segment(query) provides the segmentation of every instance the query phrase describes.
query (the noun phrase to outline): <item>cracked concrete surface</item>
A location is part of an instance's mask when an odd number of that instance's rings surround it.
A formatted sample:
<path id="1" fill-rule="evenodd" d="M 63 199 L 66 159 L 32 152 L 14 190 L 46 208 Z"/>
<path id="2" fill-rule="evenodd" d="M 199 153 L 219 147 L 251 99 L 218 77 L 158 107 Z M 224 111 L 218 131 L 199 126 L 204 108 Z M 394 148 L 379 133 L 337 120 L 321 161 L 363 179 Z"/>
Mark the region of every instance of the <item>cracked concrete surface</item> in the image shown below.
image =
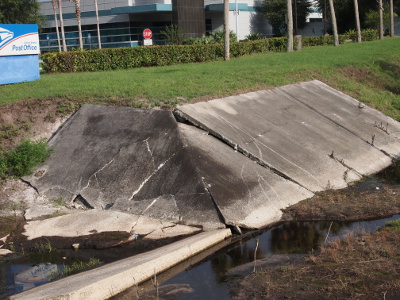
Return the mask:
<path id="1" fill-rule="evenodd" d="M 209 132 L 260 164 L 270 169 L 279 175 L 292 181 L 313 192 L 320 191 L 329 188 L 342 188 L 364 176 L 375 173 L 390 165 L 399 156 L 400 144 L 398 138 L 400 127 L 396 121 L 368 107 L 359 108 L 359 101 L 343 94 L 318 81 L 312 81 L 282 87 L 199 103 L 180 106 L 174 111 L 180 117 Z M 390 124 L 391 133 L 385 132 L 374 124 Z M 376 137 L 373 145 L 369 142 L 371 136 Z M 328 157 L 333 151 L 336 159 Z"/>
<path id="2" fill-rule="evenodd" d="M 60 129 L 50 142 L 56 151 L 33 175 L 24 179 L 32 184 L 40 194 L 54 199 L 63 198 L 69 202 L 80 201 L 96 210 L 113 210 L 176 224 L 199 226 L 207 230 L 229 226 L 249 228 L 259 228 L 279 220 L 282 208 L 312 196 L 314 192 L 332 188 L 342 188 L 354 181 L 384 169 L 400 156 L 400 123 L 317 81 L 303 83 L 203 102 L 179 106 L 173 113 L 181 123 L 176 121 L 172 113 L 168 111 L 85 105 Z M 149 236 L 179 230 L 179 226 L 167 226 L 158 231 L 149 231 Z"/>

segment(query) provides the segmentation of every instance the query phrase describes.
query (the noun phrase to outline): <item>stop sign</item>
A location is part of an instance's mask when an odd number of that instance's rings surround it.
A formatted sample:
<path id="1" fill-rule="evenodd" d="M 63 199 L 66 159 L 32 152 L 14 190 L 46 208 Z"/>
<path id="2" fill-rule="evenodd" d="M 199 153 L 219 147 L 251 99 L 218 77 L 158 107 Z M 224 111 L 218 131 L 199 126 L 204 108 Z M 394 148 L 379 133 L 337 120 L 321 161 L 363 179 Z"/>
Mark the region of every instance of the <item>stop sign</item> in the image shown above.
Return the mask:
<path id="1" fill-rule="evenodd" d="M 146 28 L 145 30 L 144 28 L 143 35 L 144 39 L 151 39 L 152 37 L 152 31 L 150 29 Z"/>

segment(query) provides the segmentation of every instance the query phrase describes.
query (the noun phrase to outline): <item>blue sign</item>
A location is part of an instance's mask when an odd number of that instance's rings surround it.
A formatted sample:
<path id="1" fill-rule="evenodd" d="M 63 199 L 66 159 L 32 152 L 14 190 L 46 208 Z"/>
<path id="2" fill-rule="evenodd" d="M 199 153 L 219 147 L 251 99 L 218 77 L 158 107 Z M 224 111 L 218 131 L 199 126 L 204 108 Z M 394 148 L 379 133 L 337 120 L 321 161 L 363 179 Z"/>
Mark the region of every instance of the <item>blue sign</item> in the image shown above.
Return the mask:
<path id="1" fill-rule="evenodd" d="M 34 24 L 0 24 L 0 56 L 8 56 L 23 55 L 40 54 L 39 42 L 38 29 L 38 25 Z"/>

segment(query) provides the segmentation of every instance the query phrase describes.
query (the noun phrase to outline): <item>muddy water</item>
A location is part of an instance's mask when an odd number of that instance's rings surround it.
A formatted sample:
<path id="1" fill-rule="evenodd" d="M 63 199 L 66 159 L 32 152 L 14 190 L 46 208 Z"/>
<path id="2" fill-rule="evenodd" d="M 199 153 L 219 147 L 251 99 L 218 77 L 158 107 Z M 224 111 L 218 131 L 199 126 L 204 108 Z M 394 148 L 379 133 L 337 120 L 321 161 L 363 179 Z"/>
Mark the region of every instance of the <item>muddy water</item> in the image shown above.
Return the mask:
<path id="1" fill-rule="evenodd" d="M 161 292 L 163 287 L 174 286 L 180 287 L 185 286 L 191 288 L 181 289 L 183 291 L 176 294 L 173 299 L 177 299 L 181 300 L 188 299 L 216 299 L 220 300 L 231 299 L 229 292 L 229 288 L 232 284 L 232 277 L 227 274 L 229 270 L 244 264 L 254 261 L 254 254 L 257 245 L 256 256 L 257 260 L 265 258 L 271 260 L 283 254 L 286 256 L 298 256 L 298 254 L 306 254 L 319 249 L 322 243 L 342 237 L 350 231 L 355 231 L 364 230 L 367 232 L 371 232 L 375 231 L 384 225 L 387 221 L 399 219 L 400 215 L 396 215 L 392 217 L 378 220 L 348 223 L 340 222 L 289 222 L 265 232 L 246 241 L 239 241 L 232 245 L 213 255 L 207 259 L 169 279 L 160 285 Z"/>

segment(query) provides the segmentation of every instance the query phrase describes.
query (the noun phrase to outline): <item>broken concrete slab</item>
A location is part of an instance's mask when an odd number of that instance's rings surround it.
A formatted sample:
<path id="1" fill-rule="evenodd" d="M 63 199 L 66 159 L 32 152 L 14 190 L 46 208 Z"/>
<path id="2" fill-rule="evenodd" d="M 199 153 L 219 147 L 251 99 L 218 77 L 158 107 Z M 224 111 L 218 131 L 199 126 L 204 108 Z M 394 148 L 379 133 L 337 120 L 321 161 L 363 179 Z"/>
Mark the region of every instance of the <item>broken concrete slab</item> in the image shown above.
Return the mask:
<path id="1" fill-rule="evenodd" d="M 111 208 L 137 214 L 190 225 L 201 225 L 206 229 L 222 228 L 225 226 L 220 220 L 210 196 L 206 190 L 199 174 L 193 171 L 195 167 L 187 156 L 172 112 L 157 110 L 142 110 L 123 107 L 112 107 L 85 105 L 74 115 L 65 124 L 49 142 L 55 151 L 48 160 L 40 166 L 35 174 L 23 179 L 29 182 L 41 193 L 50 198 L 62 198 L 69 202 L 79 198 L 91 207 L 106 209 Z"/>
<path id="2" fill-rule="evenodd" d="M 344 188 L 351 182 L 359 179 L 363 176 L 377 172 L 390 165 L 393 157 L 383 152 L 375 146 L 368 143 L 353 132 L 357 126 L 351 129 L 332 121 L 328 115 L 324 115 L 322 110 L 317 112 L 305 101 L 316 102 L 321 98 L 339 94 L 319 81 L 312 81 L 305 87 L 298 85 L 290 86 L 291 94 L 286 93 L 287 87 L 282 87 L 199 103 L 180 106 L 174 111 L 177 116 L 209 132 L 249 157 L 272 170 L 278 174 L 312 191 L 319 191 L 331 188 Z M 339 96 L 331 99 L 324 100 L 328 107 L 326 111 L 332 110 L 337 112 L 342 103 Z M 400 142 L 396 139 L 392 139 L 390 143 L 393 148 L 394 156 L 400 152 Z M 374 114 L 366 114 L 363 118 L 371 118 L 364 122 L 370 124 L 372 128 L 376 119 Z M 311 86 L 320 87 L 324 90 L 328 89 L 330 93 L 318 93 L 317 87 L 313 93 L 308 92 Z M 353 117 L 347 116 L 347 123 L 357 122 Z M 354 106 L 358 107 L 358 101 L 354 101 Z M 395 121 L 393 126 L 400 127 Z M 348 99 L 343 100 L 347 106 Z M 386 117 L 389 122 L 393 123 L 391 119 Z"/>
<path id="3" fill-rule="evenodd" d="M 95 269 L 64 278 L 29 290 L 9 297 L 11 299 L 97 299 L 107 299 L 131 287 L 151 278 L 156 274 L 158 274 L 187 259 L 229 238 L 231 235 L 230 229 L 222 229 L 214 231 L 204 232 L 185 239 L 148 252 L 114 262 Z"/>
<path id="4" fill-rule="evenodd" d="M 73 214 L 61 216 L 43 220 L 26 222 L 24 235 L 30 240 L 40 237 L 50 236 L 69 237 L 75 237 L 104 232 L 117 231 L 121 231 L 145 236 L 149 239 L 172 237 L 184 235 L 189 235 L 201 231 L 199 228 L 182 225 L 178 225 L 168 222 L 163 222 L 143 216 L 139 216 L 116 211 L 93 209 Z"/>
<path id="5" fill-rule="evenodd" d="M 206 132 L 189 125 L 179 124 L 179 128 L 185 141 L 187 150 L 190 154 L 198 171 L 202 176 L 203 180 L 226 224 L 248 228 L 260 228 L 272 223 L 279 221 L 282 214 L 281 209 L 313 196 L 313 193 L 259 165 L 254 162 L 224 143 L 218 141 Z"/>

